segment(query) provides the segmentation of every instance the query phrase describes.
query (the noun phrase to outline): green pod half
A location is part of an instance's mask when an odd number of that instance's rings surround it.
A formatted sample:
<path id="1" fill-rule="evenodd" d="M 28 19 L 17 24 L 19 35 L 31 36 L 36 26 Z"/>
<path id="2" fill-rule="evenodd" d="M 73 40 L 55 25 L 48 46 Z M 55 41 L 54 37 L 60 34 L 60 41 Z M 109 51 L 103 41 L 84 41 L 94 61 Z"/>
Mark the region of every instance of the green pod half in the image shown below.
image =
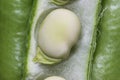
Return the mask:
<path id="1" fill-rule="evenodd" d="M 87 80 L 89 77 L 89 75 L 88 75 L 90 72 L 92 57 L 96 44 L 96 33 L 97 29 L 96 26 L 98 21 L 98 17 L 100 6 L 100 1 L 102 0 L 75 0 L 71 3 L 63 6 L 59 6 L 55 5 L 48 0 L 35 0 L 31 17 L 30 21 L 29 19 L 30 32 L 29 37 L 30 35 L 29 47 L 28 51 L 27 68 L 27 74 L 26 79 L 29 80 L 44 80 L 46 77 L 51 76 L 59 76 L 63 77 L 67 80 Z M 41 23 L 50 12 L 57 8 L 64 8 L 70 10 L 76 14 L 79 18 L 81 22 L 82 26 L 81 30 L 81 34 L 78 42 L 74 48 L 72 49 L 70 57 L 66 60 L 58 64 L 54 65 L 44 65 L 39 63 L 35 63 L 34 60 L 33 60 L 37 52 L 37 45 L 36 36 L 37 26 L 40 26 Z"/>
<path id="2" fill-rule="evenodd" d="M 91 80 L 120 80 L 120 70 L 119 72 L 120 68 L 120 1 L 118 0 L 104 0 L 102 1 L 103 9 L 101 20 L 99 27 L 99 31 L 97 32 L 99 32 L 97 41 L 97 45 L 96 50 L 94 56 L 93 65 Z"/>
<path id="3" fill-rule="evenodd" d="M 22 80 L 24 75 L 24 59 L 26 55 L 26 46 L 27 38 L 26 38 L 28 31 L 27 22 L 29 17 L 30 11 L 32 4 L 32 0 L 0 0 L 0 80 Z"/>

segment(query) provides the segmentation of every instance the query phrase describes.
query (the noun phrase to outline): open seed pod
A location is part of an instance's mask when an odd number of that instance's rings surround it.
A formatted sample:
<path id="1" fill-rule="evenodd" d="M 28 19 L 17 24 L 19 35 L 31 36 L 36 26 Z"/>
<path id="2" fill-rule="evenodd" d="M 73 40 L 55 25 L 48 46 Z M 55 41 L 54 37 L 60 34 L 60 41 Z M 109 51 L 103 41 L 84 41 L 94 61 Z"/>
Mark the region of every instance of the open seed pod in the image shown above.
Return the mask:
<path id="1" fill-rule="evenodd" d="M 59 76 L 63 77 L 67 80 L 77 80 L 79 79 L 84 80 L 88 78 L 90 72 L 92 55 L 94 51 L 95 47 L 96 39 L 96 32 L 99 10 L 100 6 L 100 1 L 98 0 L 91 0 L 93 1 L 86 0 L 84 1 L 80 0 L 76 0 L 68 3 L 67 5 L 61 6 L 54 4 L 49 1 L 45 0 L 38 0 L 34 2 L 34 3 L 32 16 L 29 23 L 30 27 L 30 40 L 28 52 L 27 66 L 26 66 L 28 70 L 27 75 L 27 80 L 43 80 L 47 77 L 52 76 Z"/>
<path id="2" fill-rule="evenodd" d="M 120 54 L 120 17 L 119 19 L 120 13 L 120 0 L 0 0 L 0 80 L 120 80 L 120 64 L 119 66 L 120 58 L 119 60 Z"/>

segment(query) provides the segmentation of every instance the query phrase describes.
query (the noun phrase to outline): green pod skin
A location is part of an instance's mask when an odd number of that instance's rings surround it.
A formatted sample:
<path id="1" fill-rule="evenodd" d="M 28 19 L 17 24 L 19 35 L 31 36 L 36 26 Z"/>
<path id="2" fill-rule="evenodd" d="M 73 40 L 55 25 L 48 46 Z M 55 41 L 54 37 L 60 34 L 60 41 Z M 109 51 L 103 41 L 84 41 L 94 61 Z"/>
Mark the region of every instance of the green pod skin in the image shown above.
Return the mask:
<path id="1" fill-rule="evenodd" d="M 97 45 L 96 50 L 94 55 L 93 66 L 92 75 L 92 79 L 90 80 L 120 80 L 120 70 L 119 72 L 120 68 L 120 1 L 118 0 L 103 0 L 102 5 L 103 3 L 103 14 L 101 20 L 101 22 L 99 26 L 99 37 L 97 41 Z"/>
<path id="2" fill-rule="evenodd" d="M 0 80 L 22 80 L 22 79 L 24 75 L 24 62 L 25 56 L 27 52 L 26 51 L 26 44 L 27 38 L 26 38 L 28 30 L 27 23 L 29 17 L 30 11 L 32 4 L 32 0 L 0 0 Z"/>

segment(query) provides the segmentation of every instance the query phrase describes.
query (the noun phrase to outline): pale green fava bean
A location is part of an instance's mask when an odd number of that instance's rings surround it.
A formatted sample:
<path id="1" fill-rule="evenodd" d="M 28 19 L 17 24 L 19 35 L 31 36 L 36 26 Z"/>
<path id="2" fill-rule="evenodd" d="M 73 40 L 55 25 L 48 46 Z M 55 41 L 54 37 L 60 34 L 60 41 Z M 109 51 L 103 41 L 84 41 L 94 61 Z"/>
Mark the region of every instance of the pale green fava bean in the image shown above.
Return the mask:
<path id="1" fill-rule="evenodd" d="M 49 77 L 44 80 L 66 80 L 64 78 L 56 76 L 51 76 L 53 77 Z"/>
<path id="2" fill-rule="evenodd" d="M 54 10 L 50 13 L 48 15 L 44 20 L 39 27 L 40 27 L 37 35 L 38 48 L 36 49 L 38 50 L 37 53 L 36 57 L 34 59 L 35 62 L 38 62 L 46 64 L 50 64 L 57 63 L 64 59 L 65 59 L 69 56 L 70 52 L 70 51 L 73 46 L 77 41 L 80 33 L 80 21 L 76 15 L 76 14 L 69 10 L 65 9 L 58 9 Z"/>
<path id="3" fill-rule="evenodd" d="M 63 5 L 67 4 L 72 0 L 51 0 L 51 2 L 55 4 L 60 6 Z"/>

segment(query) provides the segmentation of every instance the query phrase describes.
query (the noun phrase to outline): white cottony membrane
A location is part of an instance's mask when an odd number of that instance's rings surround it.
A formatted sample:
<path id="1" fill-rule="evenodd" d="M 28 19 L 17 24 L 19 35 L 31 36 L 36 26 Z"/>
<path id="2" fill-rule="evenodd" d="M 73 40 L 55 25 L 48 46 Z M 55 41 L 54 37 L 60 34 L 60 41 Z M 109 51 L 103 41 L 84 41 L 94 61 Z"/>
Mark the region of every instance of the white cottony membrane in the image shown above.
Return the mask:
<path id="1" fill-rule="evenodd" d="M 40 63 L 34 63 L 33 60 L 34 56 L 35 58 L 36 53 L 36 49 L 37 45 L 36 40 L 34 35 L 36 26 L 38 20 L 40 15 L 45 11 L 52 8 L 60 8 L 57 6 L 49 3 L 49 0 L 37 0 L 36 2 L 34 14 L 31 27 L 31 33 L 30 46 L 28 54 L 28 62 L 27 60 L 28 65 L 27 66 L 28 72 L 27 76 L 28 75 L 26 79 L 29 80 L 43 80 L 49 76 L 59 76 L 63 77 L 67 80 L 86 80 L 88 75 L 88 69 L 90 53 L 90 50 L 92 46 L 92 41 L 94 32 L 96 25 L 96 15 L 98 7 L 99 0 L 76 0 L 72 3 L 65 6 L 63 7 L 68 9 L 73 12 L 77 15 L 81 22 L 81 26 L 82 25 L 80 38 L 78 42 L 72 50 L 70 54 L 71 54 L 69 58 L 68 59 L 64 61 L 59 64 L 53 65 L 52 66 L 39 64 Z"/>

